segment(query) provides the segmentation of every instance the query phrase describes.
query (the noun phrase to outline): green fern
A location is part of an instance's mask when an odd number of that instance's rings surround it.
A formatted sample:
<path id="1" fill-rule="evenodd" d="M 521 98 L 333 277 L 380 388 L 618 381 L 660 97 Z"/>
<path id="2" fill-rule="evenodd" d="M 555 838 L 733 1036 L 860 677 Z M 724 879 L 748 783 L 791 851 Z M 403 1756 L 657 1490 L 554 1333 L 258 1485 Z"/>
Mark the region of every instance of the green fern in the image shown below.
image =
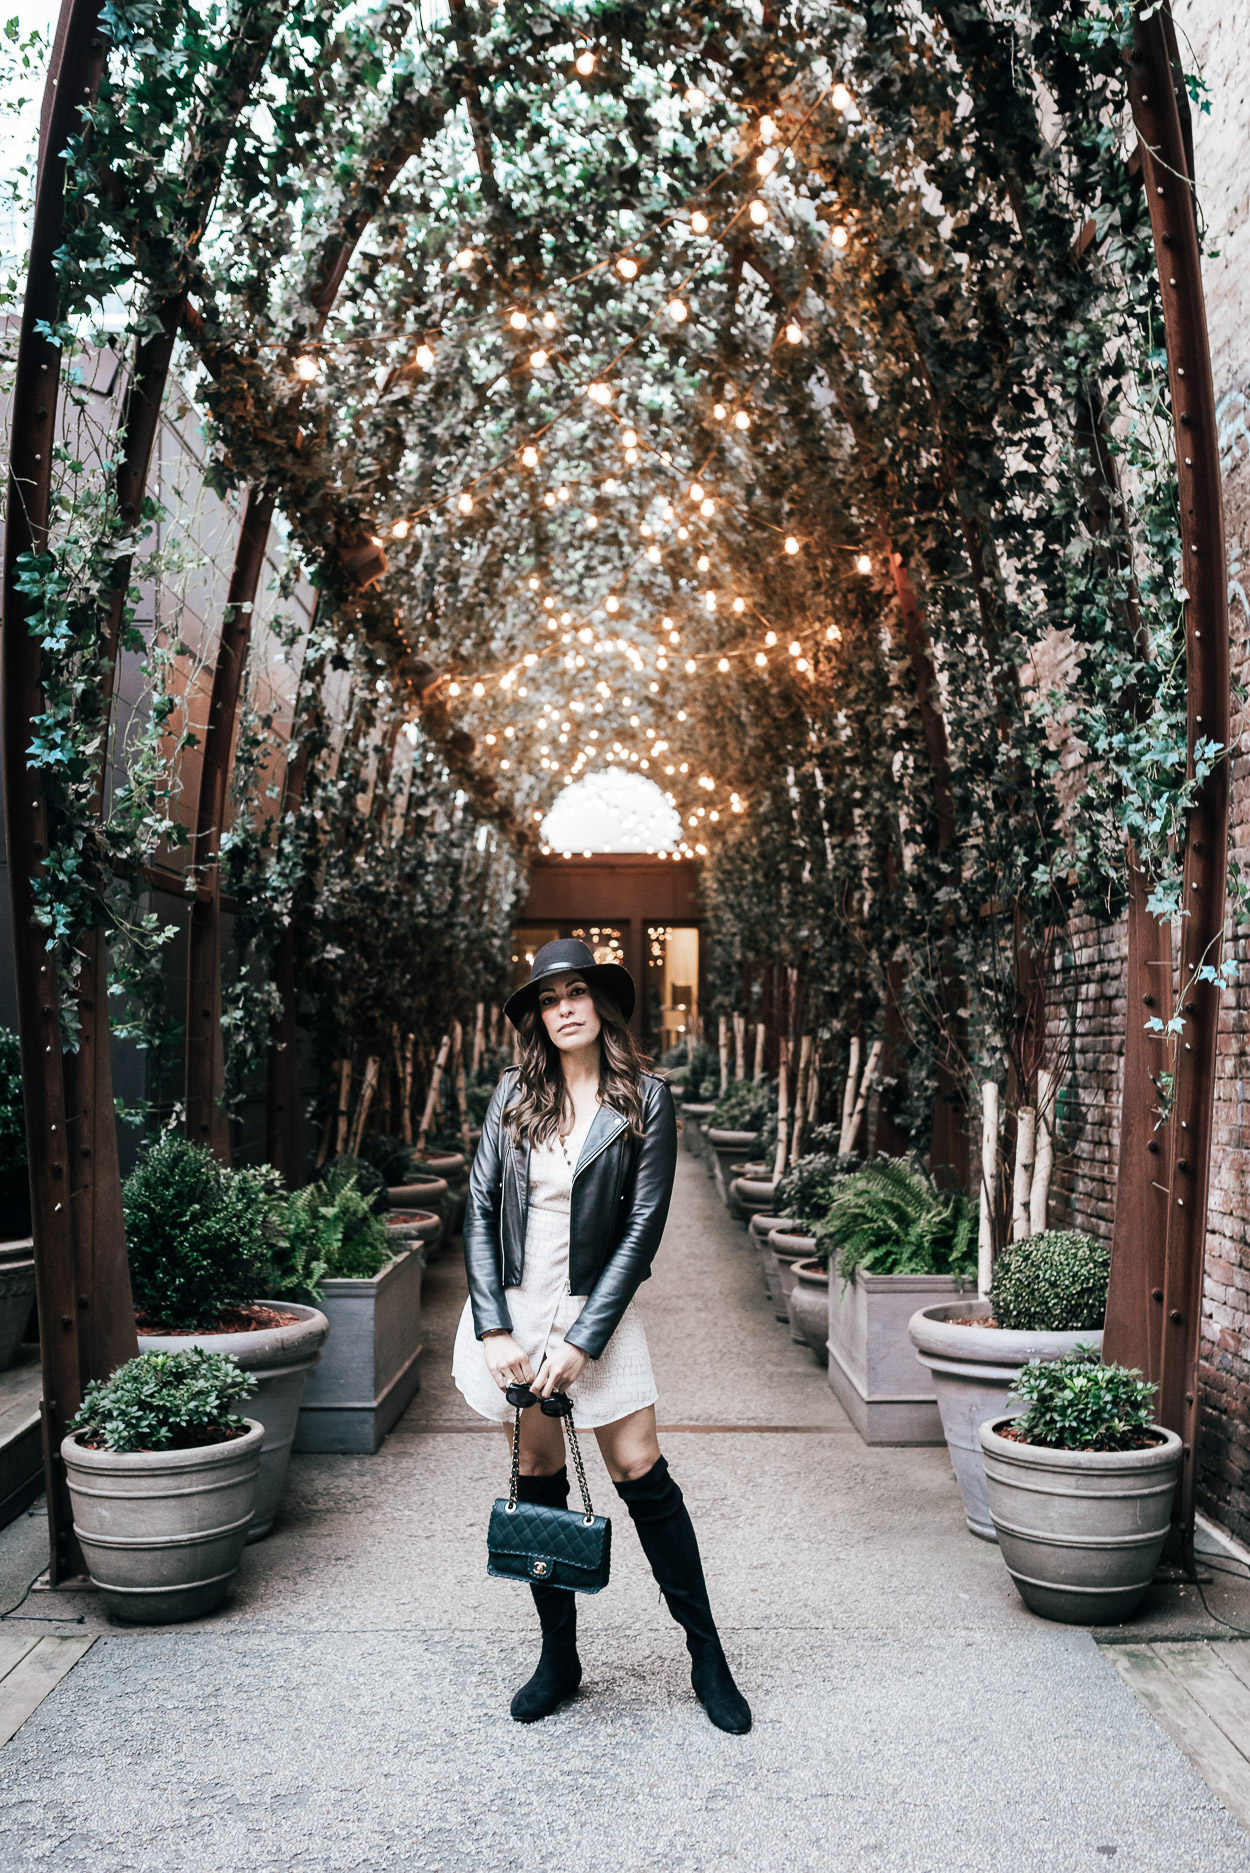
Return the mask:
<path id="1" fill-rule="evenodd" d="M 965 1196 L 940 1194 L 926 1176 L 901 1160 L 882 1158 L 842 1179 L 824 1220 L 816 1228 L 819 1256 L 848 1281 L 860 1270 L 874 1274 L 950 1273 L 964 1280 L 976 1273 L 976 1258 L 971 1208 Z"/>

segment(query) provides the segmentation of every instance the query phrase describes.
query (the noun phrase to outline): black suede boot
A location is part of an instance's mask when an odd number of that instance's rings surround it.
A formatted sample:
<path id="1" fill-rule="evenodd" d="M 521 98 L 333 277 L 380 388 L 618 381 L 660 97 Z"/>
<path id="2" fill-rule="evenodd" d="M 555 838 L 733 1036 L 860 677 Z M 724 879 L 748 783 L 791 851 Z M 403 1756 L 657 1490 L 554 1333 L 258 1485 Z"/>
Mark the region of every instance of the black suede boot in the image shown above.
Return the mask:
<path id="1" fill-rule="evenodd" d="M 695 1532 L 681 1491 L 669 1473 L 666 1460 L 662 1455 L 645 1476 L 614 1484 L 633 1521 L 643 1549 L 673 1617 L 684 1627 L 692 1663 L 691 1683 L 713 1724 L 730 1734 L 743 1734 L 751 1728 L 751 1710 L 735 1683 L 726 1660 L 711 1611 Z"/>
<path id="2" fill-rule="evenodd" d="M 583 1675 L 576 1648 L 576 1595 L 571 1591 L 533 1582 L 530 1588 L 542 1630 L 542 1648 L 536 1673 L 513 1695 L 510 1707 L 512 1718 L 521 1723 L 535 1722 L 551 1714 L 575 1692 Z M 559 1508 L 567 1507 L 570 1486 L 566 1468 L 562 1467 L 555 1475 L 518 1477 L 518 1500 Z"/>

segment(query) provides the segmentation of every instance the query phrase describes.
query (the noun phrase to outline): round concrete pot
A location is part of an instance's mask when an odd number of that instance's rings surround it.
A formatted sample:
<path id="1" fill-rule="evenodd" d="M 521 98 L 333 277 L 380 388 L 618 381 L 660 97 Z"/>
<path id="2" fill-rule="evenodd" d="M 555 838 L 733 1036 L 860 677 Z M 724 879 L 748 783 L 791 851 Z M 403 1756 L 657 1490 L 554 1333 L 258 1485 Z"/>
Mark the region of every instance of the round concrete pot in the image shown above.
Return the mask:
<path id="1" fill-rule="evenodd" d="M 385 1215 L 388 1240 L 398 1249 L 419 1243 L 424 1247 L 437 1246 L 442 1234 L 441 1218 L 433 1211 L 418 1209 L 395 1209 Z"/>
<path id="2" fill-rule="evenodd" d="M 702 1155 L 703 1150 L 702 1125 L 714 1109 L 713 1104 L 687 1101 L 683 1101 L 681 1111 L 683 1140 L 688 1151 L 697 1157 Z"/>
<path id="3" fill-rule="evenodd" d="M 432 1259 L 449 1237 L 455 1206 L 447 1180 L 441 1177 L 420 1176 L 405 1184 L 392 1187 L 389 1194 L 393 1211 L 425 1210 L 436 1212 L 440 1222 L 439 1234 L 426 1243 L 427 1260 Z"/>
<path id="4" fill-rule="evenodd" d="M 231 1357 L 251 1376 L 257 1388 L 245 1401 L 248 1412 L 265 1427 L 253 1518 L 246 1540 L 261 1540 L 272 1528 L 286 1474 L 307 1375 L 319 1359 L 330 1325 L 321 1310 L 292 1302 L 261 1299 L 256 1304 L 296 1315 L 288 1324 L 245 1332 L 203 1333 L 184 1335 L 139 1334 L 139 1351 L 174 1351 L 197 1345 Z"/>
<path id="5" fill-rule="evenodd" d="M 815 1238 L 775 1228 L 770 1233 L 764 1261 L 765 1275 L 776 1318 L 781 1322 L 790 1323 L 789 1299 L 798 1279 L 793 1272 L 795 1263 L 812 1258 L 816 1247 Z"/>
<path id="6" fill-rule="evenodd" d="M 35 1296 L 35 1274 L 33 1254 L 33 1237 L 0 1243 L 0 1370 L 6 1369 L 14 1360 L 25 1337 Z"/>
<path id="7" fill-rule="evenodd" d="M 1066 1451 L 1017 1442 L 998 1434 L 1012 1420 L 1004 1416 L 982 1425 L 979 1432 L 991 1513 L 1004 1559 L 1025 1604 L 1041 1617 L 1078 1625 L 1115 1624 L 1130 1616 L 1153 1581 L 1167 1534 L 1183 1449 L 1179 1436 L 1156 1425 L 1150 1428 L 1160 1441 L 1146 1448 L 1116 1452 Z"/>
<path id="8" fill-rule="evenodd" d="M 828 1300 L 829 1278 L 827 1269 L 817 1260 L 798 1260 L 791 1265 L 794 1281 L 788 1301 L 792 1340 L 808 1345 L 823 1366 L 828 1360 Z"/>
<path id="9" fill-rule="evenodd" d="M 711 1172 L 721 1198 L 734 1214 L 734 1201 L 728 1189 L 733 1176 L 732 1163 L 747 1157 L 756 1141 L 758 1133 L 707 1128 L 705 1136 L 711 1149 Z"/>
<path id="10" fill-rule="evenodd" d="M 65 1438 L 60 1449 L 67 1472 L 75 1528 L 91 1576 L 111 1614 L 127 1623 L 158 1624 L 203 1617 L 219 1604 L 240 1561 L 256 1501 L 265 1427 L 249 1418 L 246 1435 L 193 1449 L 126 1452 L 88 1449 L 75 1434 Z"/>
<path id="11" fill-rule="evenodd" d="M 773 1202 L 774 1184 L 772 1179 L 743 1174 L 733 1178 L 729 1188 L 739 1213 L 749 1222 L 754 1215 L 768 1212 Z"/>
<path id="12" fill-rule="evenodd" d="M 449 1195 L 441 1208 L 448 1238 L 458 1233 L 462 1225 L 468 1195 L 469 1175 L 467 1160 L 463 1153 L 435 1153 L 412 1161 L 412 1170 L 420 1177 L 437 1177 L 446 1181 Z"/>
<path id="13" fill-rule="evenodd" d="M 1030 1359 L 1056 1359 L 1085 1344 L 1101 1350 L 1101 1330 L 1070 1333 L 1013 1331 L 967 1325 L 970 1320 L 988 1318 L 991 1306 L 984 1299 L 941 1304 L 916 1311 L 907 1328 L 920 1363 L 930 1370 L 943 1428 L 970 1532 L 988 1542 L 996 1539 L 989 1509 L 979 1432 L 982 1422 L 1006 1412 L 1015 1378 Z"/>

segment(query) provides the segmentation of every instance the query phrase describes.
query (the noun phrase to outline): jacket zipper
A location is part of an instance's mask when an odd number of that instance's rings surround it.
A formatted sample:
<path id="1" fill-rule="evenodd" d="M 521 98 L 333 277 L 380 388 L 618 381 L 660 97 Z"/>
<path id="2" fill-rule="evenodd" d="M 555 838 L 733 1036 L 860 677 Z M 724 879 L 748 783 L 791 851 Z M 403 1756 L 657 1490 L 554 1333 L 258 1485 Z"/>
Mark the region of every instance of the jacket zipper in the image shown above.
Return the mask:
<path id="1" fill-rule="evenodd" d="M 622 1130 L 627 1128 L 624 1121 L 605 1139 L 591 1156 L 574 1168 L 573 1180 L 602 1154 L 604 1150 L 620 1136 Z"/>

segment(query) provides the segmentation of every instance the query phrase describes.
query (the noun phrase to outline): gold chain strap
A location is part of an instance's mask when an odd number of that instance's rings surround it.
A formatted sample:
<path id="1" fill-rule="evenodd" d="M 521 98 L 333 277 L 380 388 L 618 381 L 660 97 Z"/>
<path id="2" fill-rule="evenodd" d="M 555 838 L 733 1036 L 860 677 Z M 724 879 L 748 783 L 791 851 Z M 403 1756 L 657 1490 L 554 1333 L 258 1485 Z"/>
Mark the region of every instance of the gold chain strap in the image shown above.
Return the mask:
<path id="1" fill-rule="evenodd" d="M 584 1519 L 586 1526 L 593 1521 L 594 1515 L 575 1426 L 571 1412 L 563 1421 L 566 1439 L 572 1450 L 576 1474 L 585 1512 Z M 516 1406 L 512 1447 L 512 1463 L 507 1511 L 512 1514 L 518 1506 L 521 1408 Z"/>

